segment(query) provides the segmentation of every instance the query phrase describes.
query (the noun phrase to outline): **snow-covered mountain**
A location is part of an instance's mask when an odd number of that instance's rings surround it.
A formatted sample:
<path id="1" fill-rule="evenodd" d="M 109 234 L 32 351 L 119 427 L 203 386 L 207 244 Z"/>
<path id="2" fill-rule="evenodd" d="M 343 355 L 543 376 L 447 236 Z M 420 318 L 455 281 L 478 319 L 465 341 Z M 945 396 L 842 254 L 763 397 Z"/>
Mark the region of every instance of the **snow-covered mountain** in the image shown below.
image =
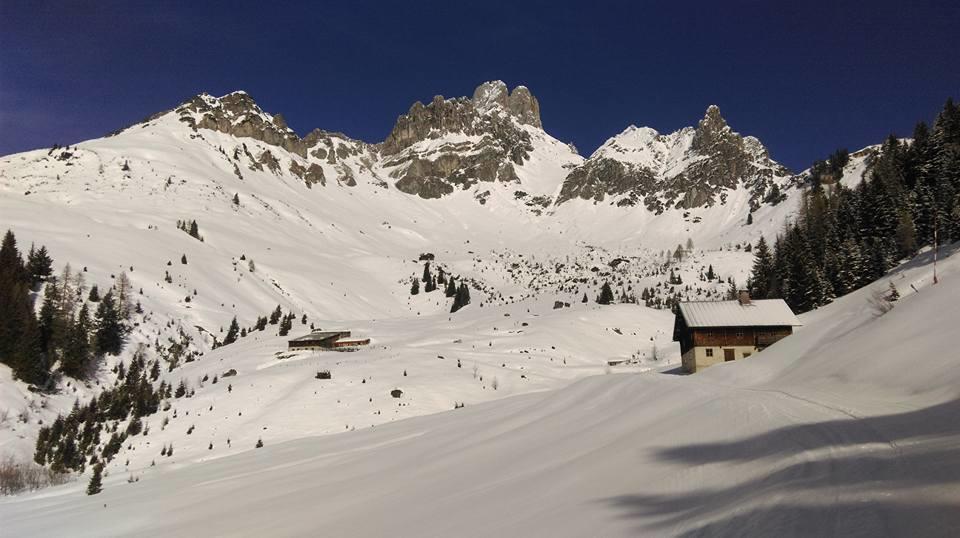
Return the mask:
<path id="1" fill-rule="evenodd" d="M 606 142 L 566 178 L 558 202 L 576 198 L 590 199 L 628 206 L 640 205 L 658 214 L 670 208 L 687 209 L 718 204 L 724 206 L 732 193 L 742 190 L 749 194 L 749 208 L 753 212 L 763 204 L 777 204 L 785 198 L 782 191 L 791 185 L 792 175 L 785 167 L 772 160 L 763 144 L 754 137 L 744 137 L 733 131 L 722 117 L 718 107 L 711 105 L 696 128 L 689 127 L 663 135 L 652 129 L 632 126 Z"/>
<path id="2" fill-rule="evenodd" d="M 110 465 L 113 472 L 142 470 L 157 459 L 161 444 L 176 444 L 176 462 L 197 461 L 251 449 L 256 438 L 270 443 L 378 424 L 512 395 L 561 387 L 576 379 L 615 368 L 637 371 L 677 359 L 669 337 L 671 315 L 634 304 L 598 307 L 591 300 L 607 281 L 618 298 L 649 296 L 654 305 L 680 293 L 687 298 L 719 298 L 729 289 L 728 278 L 744 283 L 752 258 L 743 245 L 778 232 L 799 204 L 804 174 L 792 179 L 755 140 L 732 133 L 713 108 L 699 127 L 664 136 L 638 128 L 613 138 L 586 161 L 542 128 L 539 105 L 529 90 L 492 82 L 481 85 L 471 98 L 434 99 L 427 105 L 415 104 L 382 143 L 368 143 L 318 129 L 300 138 L 280 116 L 267 113 L 244 91 L 217 97 L 203 94 L 104 138 L 0 158 L 0 214 L 25 251 L 31 243 L 48 247 L 59 274 L 69 262 L 79 287 L 108 289 L 125 272 L 144 311 L 135 316 L 124 355 L 109 358 L 87 384 L 67 380 L 52 397 L 31 392 L 0 365 L 0 405 L 18 419 L 0 421 L 0 451 L 29 458 L 39 426 L 115 381 L 113 369 L 139 349 L 166 362 L 162 380 L 174 385 L 183 380 L 196 394 L 150 420 L 151 433 Z M 253 323 L 279 306 L 296 317 L 293 335 L 315 327 L 352 329 L 373 339 L 372 347 L 350 355 L 287 353 L 275 326 L 253 332 Z M 410 295 L 411 281 L 423 274 L 424 259 L 470 285 L 474 303 L 453 315 L 442 290 Z M 620 178 L 609 184 L 591 170 L 626 165 L 650 174 L 650 184 Z M 187 436 L 187 424 L 162 429 L 163 419 L 205 416 L 213 410 L 224 415 Z M 869 167 L 870 151 L 852 157 L 841 181 L 852 184 Z M 678 244 L 695 244 L 671 269 L 687 287 L 669 285 L 665 266 Z M 213 350 L 233 318 L 249 333 L 235 344 Z M 316 370 L 329 368 L 335 376 L 331 386 L 317 386 Z M 196 220 L 200 232 L 193 238 L 177 224 Z M 231 370 L 238 372 L 226 385 L 208 381 Z M 395 387 L 407 395 L 398 403 L 383 397 Z M 679 184 L 696 196 L 684 197 L 669 189 Z M 167 369 L 173 349 L 184 354 Z M 594 178 L 575 188 L 580 176 Z"/>

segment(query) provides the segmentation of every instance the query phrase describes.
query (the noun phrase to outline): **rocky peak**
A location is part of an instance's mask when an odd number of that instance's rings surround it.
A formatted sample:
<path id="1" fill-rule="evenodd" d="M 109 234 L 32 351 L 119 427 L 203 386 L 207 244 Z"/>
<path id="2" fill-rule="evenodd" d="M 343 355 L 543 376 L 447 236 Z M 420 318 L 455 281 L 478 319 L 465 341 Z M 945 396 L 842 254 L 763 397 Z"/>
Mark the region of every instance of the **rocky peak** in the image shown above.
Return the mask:
<path id="1" fill-rule="evenodd" d="M 692 145 L 694 149 L 700 149 L 709 147 L 719 142 L 726 140 L 733 143 L 741 137 L 732 132 L 724 118 L 722 117 L 718 106 L 714 105 L 710 105 L 707 109 L 703 119 L 698 123 L 693 140 Z"/>
<path id="2" fill-rule="evenodd" d="M 520 123 L 542 128 L 538 101 L 525 86 L 518 86 L 510 93 L 506 84 L 501 80 L 485 82 L 476 88 L 471 101 L 476 109 L 483 113 L 488 113 L 498 108 L 514 116 Z"/>
<path id="3" fill-rule="evenodd" d="M 524 165 L 533 149 L 532 135 L 526 126 L 541 128 L 538 102 L 526 87 L 518 86 L 511 93 L 503 81 L 490 81 L 477 86 L 472 97 L 446 98 L 435 96 L 428 105 L 416 102 L 406 114 L 399 117 L 392 131 L 380 146 L 381 153 L 386 159 L 384 166 L 391 169 L 390 175 L 398 180 L 395 185 L 402 191 L 426 197 L 439 197 L 459 189 L 465 189 L 479 182 L 518 182 L 515 166 Z"/>
<path id="4" fill-rule="evenodd" d="M 725 203 L 729 191 L 744 187 L 750 194 L 750 207 L 756 209 L 763 202 L 775 203 L 770 193 L 775 191 L 773 184 L 785 182 L 790 174 L 788 170 L 771 159 L 760 141 L 752 137 L 742 137 L 730 128 L 716 105 L 711 105 L 696 128 L 685 128 L 668 135 L 660 135 L 652 129 L 631 127 L 616 137 L 610 139 L 582 165 L 568 174 L 558 198 L 558 204 L 573 198 L 591 199 L 600 202 L 610 195 L 618 205 L 644 204 L 651 211 L 660 212 L 672 207 L 687 209 Z"/>
<path id="5" fill-rule="evenodd" d="M 185 102 L 175 109 L 180 120 L 194 129 L 202 128 L 214 130 L 239 137 L 248 137 L 277 146 L 304 157 L 306 156 L 306 147 L 296 133 L 288 127 L 284 118 L 280 115 L 273 116 L 263 111 L 250 95 L 243 91 L 236 91 L 218 98 L 205 93 L 200 94 Z"/>

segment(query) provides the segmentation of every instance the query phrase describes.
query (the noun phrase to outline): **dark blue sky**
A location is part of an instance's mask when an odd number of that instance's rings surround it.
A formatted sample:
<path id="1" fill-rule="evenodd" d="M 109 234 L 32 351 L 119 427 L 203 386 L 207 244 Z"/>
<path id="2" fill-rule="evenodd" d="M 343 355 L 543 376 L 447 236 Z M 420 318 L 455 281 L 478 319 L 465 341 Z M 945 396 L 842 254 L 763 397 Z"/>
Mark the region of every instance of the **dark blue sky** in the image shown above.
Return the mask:
<path id="1" fill-rule="evenodd" d="M 960 97 L 960 2 L 875 1 L 869 2 L 632 2 L 537 3 L 493 2 L 274 2 L 268 7 L 242 2 L 143 2 L 3 0 L 0 4 L 0 154 L 94 138 L 172 106 L 203 90 L 217 95 L 245 88 L 267 112 L 281 113 L 301 136 L 316 126 L 373 142 L 383 140 L 396 118 L 416 100 L 471 94 L 476 85 L 491 78 L 528 86 L 540 101 L 544 128 L 561 140 L 574 142 L 584 155 L 630 124 L 651 126 L 664 133 L 696 122 L 710 103 L 718 104 L 725 118 L 738 132 L 759 136 L 777 160 L 798 171 L 840 146 L 853 150 L 878 141 L 891 132 L 908 136 L 918 119 L 931 120 L 948 96 Z"/>

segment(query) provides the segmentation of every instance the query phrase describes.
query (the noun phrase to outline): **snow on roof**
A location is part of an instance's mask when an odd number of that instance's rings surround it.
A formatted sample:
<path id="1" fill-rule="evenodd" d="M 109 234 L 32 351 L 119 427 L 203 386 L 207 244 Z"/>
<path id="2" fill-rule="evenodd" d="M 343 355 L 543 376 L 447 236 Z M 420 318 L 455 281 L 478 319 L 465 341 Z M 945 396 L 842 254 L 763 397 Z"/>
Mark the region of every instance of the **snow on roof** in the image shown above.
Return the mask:
<path id="1" fill-rule="evenodd" d="M 680 312 L 689 327 L 762 326 L 797 326 L 802 325 L 787 304 L 781 299 L 768 299 L 764 300 L 755 300 L 744 306 L 738 300 L 724 301 L 680 302 Z"/>
<path id="2" fill-rule="evenodd" d="M 294 338 L 290 340 L 292 342 L 325 340 L 333 338 L 338 338 L 342 336 L 350 336 L 349 331 L 312 331 L 310 334 Z"/>

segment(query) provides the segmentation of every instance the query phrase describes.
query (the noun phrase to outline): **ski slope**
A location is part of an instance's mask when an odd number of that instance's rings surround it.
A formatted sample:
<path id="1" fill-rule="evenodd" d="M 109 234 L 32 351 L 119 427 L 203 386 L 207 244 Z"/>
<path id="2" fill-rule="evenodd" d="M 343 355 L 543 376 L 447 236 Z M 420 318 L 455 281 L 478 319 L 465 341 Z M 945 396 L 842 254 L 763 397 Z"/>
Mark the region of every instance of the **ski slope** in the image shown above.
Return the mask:
<path id="1" fill-rule="evenodd" d="M 960 526 L 960 429 L 958 421 L 959 357 L 950 339 L 960 319 L 960 244 L 941 253 L 940 284 L 932 286 L 931 254 L 928 250 L 879 281 L 802 317 L 804 325 L 797 333 L 749 359 L 721 365 L 689 377 L 658 373 L 591 376 L 559 390 L 528 394 L 363 430 L 278 444 L 203 463 L 160 467 L 143 473 L 139 482 L 127 483 L 125 474 L 112 473 L 98 497 L 84 496 L 84 484 L 73 484 L 0 501 L 5 534 L 31 536 L 306 535 L 351 536 L 625 536 L 648 535 L 691 536 L 742 535 L 815 536 L 952 536 Z M 867 301 L 875 288 L 884 289 L 893 281 L 903 296 L 890 312 L 878 318 Z"/>

